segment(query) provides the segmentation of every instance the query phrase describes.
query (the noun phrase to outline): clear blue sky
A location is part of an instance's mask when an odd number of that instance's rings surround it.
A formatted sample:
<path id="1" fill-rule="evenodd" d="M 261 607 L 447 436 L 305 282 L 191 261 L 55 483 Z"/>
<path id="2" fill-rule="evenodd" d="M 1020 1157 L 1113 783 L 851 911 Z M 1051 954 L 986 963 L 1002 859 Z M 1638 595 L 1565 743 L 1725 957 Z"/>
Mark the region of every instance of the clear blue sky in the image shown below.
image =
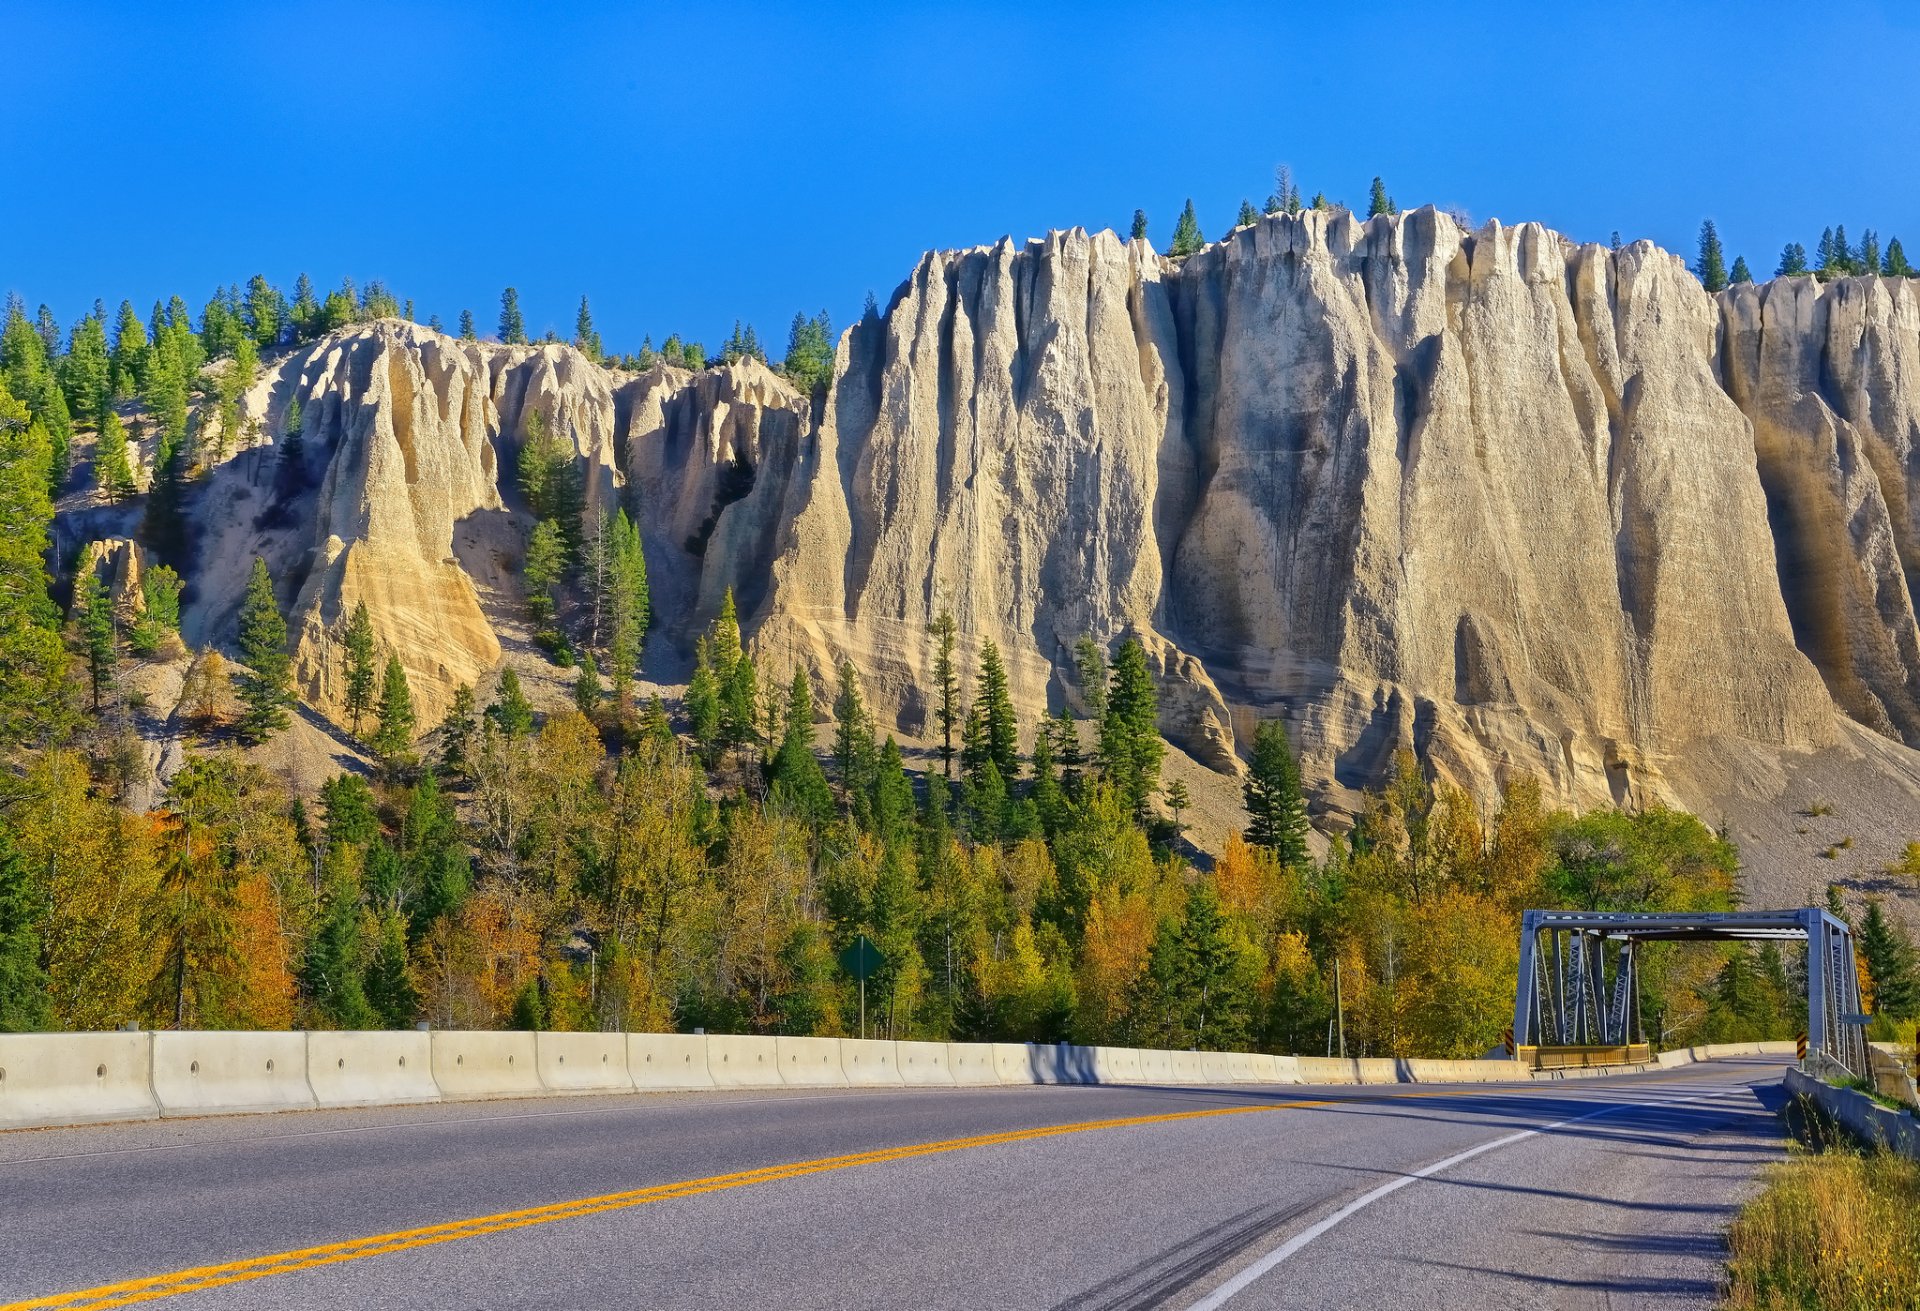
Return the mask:
<path id="1" fill-rule="evenodd" d="M 1402 205 L 1436 202 L 1509 221 L 1536 219 L 1584 239 L 1647 236 L 1690 255 L 1702 215 L 1764 276 L 1790 238 L 1811 245 L 1827 222 L 1898 236 L 1920 258 L 1920 172 L 1911 157 L 1920 123 L 1920 0 L 1567 4 L 1103 4 L 1068 13 L 1037 6 L 359 4 L 90 4 L 69 0 L 6 6 L 8 96 L 0 161 L 0 284 L 72 321 L 98 297 L 139 306 L 178 291 L 197 310 L 213 287 L 261 271 L 286 287 L 304 269 L 322 286 L 378 278 L 451 324 L 465 306 L 489 329 L 502 285 L 518 285 L 530 328 L 570 331 L 579 294 L 589 293 L 610 350 L 679 329 L 715 347 L 739 315 L 778 348 L 794 310 L 826 308 L 844 326 L 870 288 L 884 301 L 922 251 L 1075 225 L 1120 226 L 1142 205 L 1163 248 L 1182 200 L 1191 195 L 1209 236 L 1228 225 L 1241 198 L 1263 199 L 1276 161 L 1290 162 L 1304 189 L 1358 205 L 1378 172 Z"/>

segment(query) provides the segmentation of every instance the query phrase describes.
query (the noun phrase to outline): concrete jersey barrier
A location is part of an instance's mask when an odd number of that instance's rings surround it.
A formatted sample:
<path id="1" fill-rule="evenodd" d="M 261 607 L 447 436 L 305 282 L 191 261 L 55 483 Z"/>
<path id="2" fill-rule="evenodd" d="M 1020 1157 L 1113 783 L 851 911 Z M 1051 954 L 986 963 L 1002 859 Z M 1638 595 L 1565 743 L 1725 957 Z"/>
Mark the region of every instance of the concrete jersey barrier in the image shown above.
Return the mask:
<path id="1" fill-rule="evenodd" d="M 368 1032 L 311 1031 L 306 1034 L 308 1082 L 320 1107 L 337 1107 L 413 1103 L 439 1100 L 441 1092 L 432 1075 L 431 1039 L 427 1033 L 414 1031 Z"/>
<path id="2" fill-rule="evenodd" d="M 775 1040 L 778 1068 L 787 1086 L 804 1087 L 847 1087 L 848 1080 L 843 1067 L 840 1041 L 832 1038 L 779 1036 Z"/>
<path id="3" fill-rule="evenodd" d="M 984 1043 L 718 1035 L 458 1031 L 410 1032 L 161 1032 L 0 1035 L 0 1129 L 108 1120 L 571 1093 L 722 1088 L 964 1086 L 1055 1084 L 1155 1085 L 1469 1083 L 1596 1077 L 1716 1059 L 1791 1054 L 1794 1044 L 1781 1042 L 1723 1044 L 1667 1051 L 1640 1067 L 1536 1071 L 1515 1060 L 1337 1059 L 1238 1052 L 1171 1051 L 1058 1044 Z"/>
<path id="4" fill-rule="evenodd" d="M 896 1042 L 898 1066 L 903 1084 L 910 1086 L 953 1086 L 954 1080 L 948 1065 L 947 1044 L 938 1042 L 901 1040 Z"/>
<path id="5" fill-rule="evenodd" d="M 959 1086 L 994 1086 L 1002 1082 L 996 1062 L 993 1043 L 947 1043 L 947 1063 L 954 1083 Z"/>
<path id="6" fill-rule="evenodd" d="M 315 1107 L 317 1103 L 307 1076 L 307 1035 L 302 1032 L 156 1031 L 152 1036 L 152 1087 L 163 1116 L 264 1112 Z"/>
<path id="7" fill-rule="evenodd" d="M 890 1040 L 868 1039 L 840 1039 L 839 1043 L 843 1072 L 849 1085 L 857 1087 L 900 1086 L 903 1081 L 899 1071 L 896 1044 Z"/>
<path id="8" fill-rule="evenodd" d="M 705 1035 L 662 1034 L 628 1034 L 627 1038 L 628 1072 L 634 1087 L 642 1091 L 712 1088 L 714 1084 L 708 1069 L 707 1042 Z"/>
<path id="9" fill-rule="evenodd" d="M 64 1034 L 0 1034 L 0 1129 L 154 1118 L 160 1114 L 150 1083 L 151 1033 L 104 1032 Z"/>
<path id="10" fill-rule="evenodd" d="M 707 1035 L 709 1072 L 716 1088 L 764 1088 L 784 1086 L 775 1038 L 769 1036 L 753 1035 Z"/>
<path id="11" fill-rule="evenodd" d="M 433 1077 L 443 1097 L 453 1100 L 534 1095 L 547 1091 L 539 1079 L 535 1035 L 530 1032 L 511 1032 L 434 1030 L 430 1036 Z"/>
<path id="12" fill-rule="evenodd" d="M 535 1035 L 536 1068 L 543 1086 L 550 1092 L 587 1092 L 632 1091 L 635 1085 L 628 1072 L 627 1044 L 624 1035 L 615 1033 L 542 1031 Z"/>

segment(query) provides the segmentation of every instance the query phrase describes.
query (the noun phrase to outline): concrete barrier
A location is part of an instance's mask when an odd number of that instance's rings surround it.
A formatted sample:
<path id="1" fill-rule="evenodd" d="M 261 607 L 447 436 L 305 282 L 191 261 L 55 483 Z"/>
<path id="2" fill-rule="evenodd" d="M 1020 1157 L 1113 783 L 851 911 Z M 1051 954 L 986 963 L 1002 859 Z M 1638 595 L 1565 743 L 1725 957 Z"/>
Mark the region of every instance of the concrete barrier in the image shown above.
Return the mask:
<path id="1" fill-rule="evenodd" d="M 1005 1086 L 1029 1085 L 1035 1082 L 1034 1071 L 1028 1045 L 1023 1043 L 998 1042 L 986 1045 L 991 1049 L 991 1057 L 999 1083 Z"/>
<path id="2" fill-rule="evenodd" d="M 627 1044 L 624 1035 L 615 1033 L 542 1031 L 535 1035 L 536 1067 L 542 1083 L 549 1092 L 592 1092 L 633 1091 L 634 1084 L 628 1072 Z"/>
<path id="3" fill-rule="evenodd" d="M 961 1086 L 997 1086 L 1001 1081 L 994 1057 L 994 1044 L 952 1042 L 947 1044 L 947 1062 L 954 1084 Z"/>
<path id="4" fill-rule="evenodd" d="M 779 1071 L 787 1086 L 804 1087 L 846 1087 L 849 1083 L 842 1064 L 839 1040 L 831 1038 L 779 1036 L 774 1040 Z"/>
<path id="5" fill-rule="evenodd" d="M 1830 1116 L 1870 1148 L 1879 1147 L 1913 1158 L 1920 1158 L 1920 1127 L 1911 1111 L 1896 1111 L 1880 1105 L 1864 1092 L 1836 1087 L 1789 1067 L 1782 1078 L 1788 1094 L 1809 1097 Z"/>
<path id="6" fill-rule="evenodd" d="M 1194 1051 L 1175 1050 L 1167 1053 L 1170 1070 L 1170 1082 L 1177 1085 L 1199 1085 L 1209 1081 L 1205 1065 L 1204 1054 Z"/>
<path id="7" fill-rule="evenodd" d="M 903 1083 L 899 1068 L 897 1046 L 893 1041 L 874 1039 L 841 1039 L 840 1046 L 842 1068 L 849 1086 L 862 1087 L 884 1086 L 897 1087 Z"/>
<path id="8" fill-rule="evenodd" d="M 539 1077 L 535 1035 L 530 1032 L 509 1032 L 434 1030 L 430 1035 L 433 1077 L 445 1099 L 468 1099 L 536 1095 L 546 1091 Z"/>
<path id="9" fill-rule="evenodd" d="M 703 1035 L 663 1034 L 628 1034 L 627 1039 L 628 1074 L 635 1088 L 642 1091 L 712 1088 L 714 1084 L 708 1069 L 707 1038 Z"/>
<path id="10" fill-rule="evenodd" d="M 1062 1044 L 1026 1044 L 1030 1075 L 1029 1082 L 1052 1085 L 1090 1084 L 1096 1081 L 1093 1065 L 1093 1049 Z"/>
<path id="11" fill-rule="evenodd" d="M 340 1107 L 437 1101 L 441 1095 L 432 1075 L 430 1035 L 415 1031 L 348 1032 L 312 1031 L 305 1034 L 307 1078 L 319 1107 Z"/>
<path id="12" fill-rule="evenodd" d="M 153 1118 L 161 1113 L 150 1086 L 151 1033 L 106 1032 L 62 1034 L 0 1034 L 0 1129 Z"/>
<path id="13" fill-rule="evenodd" d="M 1171 1053 L 1154 1049 L 1137 1049 L 1136 1053 L 1139 1066 L 1141 1083 L 1149 1085 L 1165 1085 L 1175 1083 L 1173 1071 Z"/>
<path id="14" fill-rule="evenodd" d="M 1232 1058 L 1230 1053 L 1203 1050 L 1200 1054 L 1204 1083 L 1218 1085 L 1233 1083 Z"/>
<path id="15" fill-rule="evenodd" d="M 1295 1057 L 1297 1070 L 1303 1083 L 1314 1085 L 1347 1085 L 1361 1082 L 1356 1060 L 1342 1058 L 1308 1057 Z"/>
<path id="16" fill-rule="evenodd" d="M 298 1032 L 159 1031 L 152 1035 L 152 1085 L 162 1116 L 263 1112 L 314 1107 L 317 1103 L 307 1077 L 306 1034 Z"/>
<path id="17" fill-rule="evenodd" d="M 775 1039 L 771 1036 L 751 1035 L 722 1035 L 708 1034 L 708 1069 L 716 1088 L 764 1088 L 784 1086 Z"/>
<path id="18" fill-rule="evenodd" d="M 1298 1084 L 1302 1082 L 1295 1056 L 1274 1055 L 1267 1058 L 1271 1062 L 1272 1082 L 1278 1084 Z"/>
<path id="19" fill-rule="evenodd" d="M 1464 1083 L 1526 1081 L 1531 1079 L 1531 1071 L 1517 1060 L 1444 1060 L 1410 1059 L 1403 1062 L 1405 1075 L 1413 1082 L 1449 1082 Z"/>
<path id="20" fill-rule="evenodd" d="M 910 1086 L 951 1086 L 955 1083 L 947 1061 L 947 1044 L 942 1042 L 915 1041 L 901 1040 L 896 1043 L 898 1066 L 903 1084 Z"/>
<path id="21" fill-rule="evenodd" d="M 1271 1068 L 1268 1057 L 1259 1053 L 1233 1052 L 1227 1055 L 1231 1081 L 1235 1083 L 1246 1084 L 1272 1082 L 1267 1073 Z"/>
<path id="22" fill-rule="evenodd" d="M 1139 1053 L 1136 1049 L 1109 1047 L 1090 1048 L 1094 1082 L 1102 1084 L 1138 1084 L 1143 1081 Z"/>

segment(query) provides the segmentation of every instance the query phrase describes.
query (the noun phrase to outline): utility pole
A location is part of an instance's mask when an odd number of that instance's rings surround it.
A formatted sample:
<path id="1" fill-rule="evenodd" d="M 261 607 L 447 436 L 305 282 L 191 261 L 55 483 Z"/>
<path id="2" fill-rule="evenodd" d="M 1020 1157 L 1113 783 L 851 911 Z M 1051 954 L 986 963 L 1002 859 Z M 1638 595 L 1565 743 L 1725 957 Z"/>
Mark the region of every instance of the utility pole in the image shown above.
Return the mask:
<path id="1" fill-rule="evenodd" d="M 1338 1036 L 1339 1058 L 1345 1059 L 1343 998 L 1340 961 L 1337 955 L 1335 961 L 1336 983 L 1336 1021 Z"/>

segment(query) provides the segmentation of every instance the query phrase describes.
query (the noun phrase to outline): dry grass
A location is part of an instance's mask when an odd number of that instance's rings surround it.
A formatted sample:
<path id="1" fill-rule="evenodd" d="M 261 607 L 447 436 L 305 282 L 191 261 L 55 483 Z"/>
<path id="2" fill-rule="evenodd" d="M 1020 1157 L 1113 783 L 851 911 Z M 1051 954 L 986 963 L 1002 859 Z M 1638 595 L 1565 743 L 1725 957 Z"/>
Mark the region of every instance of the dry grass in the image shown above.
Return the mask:
<path id="1" fill-rule="evenodd" d="M 1839 1147 L 1826 1151 L 1795 1149 L 1789 1160 L 1770 1169 L 1765 1190 L 1744 1208 L 1729 1234 L 1730 1287 L 1725 1305 L 1743 1311 L 1890 1311 L 1920 1307 L 1920 1162 L 1883 1152 L 1867 1154 Z"/>

